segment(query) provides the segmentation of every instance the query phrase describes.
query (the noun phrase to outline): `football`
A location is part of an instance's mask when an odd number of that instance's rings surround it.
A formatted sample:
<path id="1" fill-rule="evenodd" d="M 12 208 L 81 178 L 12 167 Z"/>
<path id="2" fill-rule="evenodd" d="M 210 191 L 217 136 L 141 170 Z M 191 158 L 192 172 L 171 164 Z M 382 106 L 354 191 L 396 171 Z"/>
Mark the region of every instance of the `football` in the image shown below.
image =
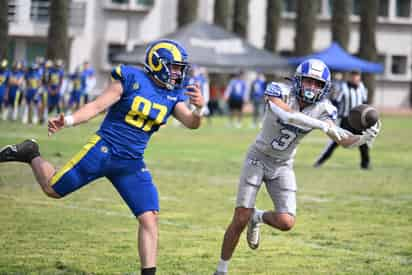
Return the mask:
<path id="1" fill-rule="evenodd" d="M 372 126 L 378 121 L 379 117 L 377 110 L 373 107 L 369 105 L 365 104 L 362 104 L 350 110 L 348 121 L 351 127 L 357 130 L 364 130 Z"/>

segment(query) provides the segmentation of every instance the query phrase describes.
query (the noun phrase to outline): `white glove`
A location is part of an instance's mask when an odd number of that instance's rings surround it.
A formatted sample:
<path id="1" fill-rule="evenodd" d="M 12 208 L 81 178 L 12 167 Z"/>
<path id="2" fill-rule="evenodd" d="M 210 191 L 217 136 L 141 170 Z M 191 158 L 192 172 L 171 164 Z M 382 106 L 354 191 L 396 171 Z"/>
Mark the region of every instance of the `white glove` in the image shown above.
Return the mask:
<path id="1" fill-rule="evenodd" d="M 372 148 L 373 143 L 375 139 L 379 133 L 380 132 L 381 124 L 380 120 L 378 120 L 378 122 L 374 125 L 367 129 L 362 133 L 362 136 L 364 136 L 365 143 L 367 144 L 369 148 Z"/>
<path id="2" fill-rule="evenodd" d="M 379 120 L 377 123 L 364 131 L 363 132 L 361 136 L 359 136 L 359 140 L 356 142 L 350 145 L 349 148 L 359 147 L 360 146 L 364 144 L 367 144 L 368 147 L 371 148 L 374 141 L 380 131 L 381 126 L 381 122 Z"/>
<path id="3" fill-rule="evenodd" d="M 351 134 L 350 132 L 335 125 L 332 126 L 332 125 L 327 124 L 327 127 L 323 128 L 322 130 L 331 137 L 335 140 L 340 141 L 340 140 L 348 138 Z"/>

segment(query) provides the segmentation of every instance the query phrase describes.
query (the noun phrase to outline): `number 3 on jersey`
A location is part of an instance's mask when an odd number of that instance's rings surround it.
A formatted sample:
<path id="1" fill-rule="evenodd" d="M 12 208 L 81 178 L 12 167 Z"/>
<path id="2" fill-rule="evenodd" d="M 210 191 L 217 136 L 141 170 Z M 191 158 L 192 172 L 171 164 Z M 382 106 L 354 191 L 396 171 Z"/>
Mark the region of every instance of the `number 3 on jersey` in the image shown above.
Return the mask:
<path id="1" fill-rule="evenodd" d="M 167 107 L 161 104 L 153 103 L 145 98 L 138 96 L 136 96 L 133 101 L 131 109 L 126 116 L 125 119 L 126 122 L 138 128 L 140 128 L 144 131 L 150 131 L 154 125 L 160 125 L 163 121 L 164 118 L 167 113 Z M 158 114 L 154 120 L 148 119 L 151 110 L 157 110 Z M 142 108 L 139 107 L 142 106 Z"/>
<path id="2" fill-rule="evenodd" d="M 290 144 L 294 141 L 297 136 L 296 133 L 285 128 L 284 128 L 280 130 L 281 135 L 280 135 L 274 139 L 272 143 L 272 147 L 276 150 L 278 150 L 282 151 L 288 148 Z"/>

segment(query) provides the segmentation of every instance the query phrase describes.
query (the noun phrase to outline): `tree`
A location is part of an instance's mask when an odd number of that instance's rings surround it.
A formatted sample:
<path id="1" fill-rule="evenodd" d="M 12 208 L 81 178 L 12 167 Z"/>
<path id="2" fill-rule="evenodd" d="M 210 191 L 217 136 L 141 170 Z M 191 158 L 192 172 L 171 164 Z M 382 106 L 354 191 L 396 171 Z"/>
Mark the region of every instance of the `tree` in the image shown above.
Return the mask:
<path id="1" fill-rule="evenodd" d="M 277 48 L 278 35 L 279 31 L 281 13 L 282 5 L 282 1 L 280 0 L 268 0 L 267 2 L 266 17 L 266 30 L 264 48 L 272 52 L 276 52 Z"/>
<path id="2" fill-rule="evenodd" d="M 247 38 L 247 33 L 249 17 L 248 15 L 249 7 L 249 0 L 235 0 L 234 7 L 233 27 L 233 31 L 240 36 L 244 38 Z"/>
<path id="3" fill-rule="evenodd" d="M 232 23 L 231 25 L 232 20 L 231 20 L 233 12 L 232 5 L 233 5 L 232 0 L 215 0 L 214 7 L 214 20 L 213 20 L 215 24 L 222 27 L 227 30 L 231 31 L 232 29 Z"/>
<path id="4" fill-rule="evenodd" d="M 178 27 L 188 24 L 196 20 L 197 16 L 198 6 L 198 1 L 196 0 L 178 0 L 178 15 L 177 19 Z"/>
<path id="5" fill-rule="evenodd" d="M 361 58 L 374 62 L 377 60 L 377 53 L 375 37 L 376 33 L 376 25 L 378 10 L 378 0 L 364 0 L 360 2 L 360 20 L 359 31 L 360 35 L 359 56 Z M 375 85 L 375 78 L 373 74 L 368 73 L 363 75 L 363 81 L 365 85 L 368 90 L 368 103 L 372 103 L 374 99 Z"/>
<path id="6" fill-rule="evenodd" d="M 2 41 L 0 44 L 0 59 L 7 58 L 8 40 L 8 27 L 9 29 L 8 20 L 8 1 L 6 0 L 0 0 L 0 41 Z"/>
<path id="7" fill-rule="evenodd" d="M 216 25 L 220 26 L 229 31 L 232 31 L 232 26 L 233 4 L 233 0 L 214 0 L 214 16 L 213 20 Z M 223 74 L 209 73 L 210 86 L 219 89 L 221 89 L 225 87 L 229 79 L 228 75 Z"/>
<path id="8" fill-rule="evenodd" d="M 297 9 L 295 21 L 295 37 L 294 41 L 295 45 L 295 55 L 300 56 L 307 55 L 313 52 L 313 43 L 315 30 L 317 19 L 318 1 L 297 0 Z"/>
<path id="9" fill-rule="evenodd" d="M 54 0 L 50 1 L 49 12 L 49 19 L 48 40 L 46 54 L 47 58 L 52 60 L 59 59 L 63 59 L 67 64 L 69 44 L 68 35 L 68 25 L 69 7 L 70 1 L 62 0 Z"/>
<path id="10" fill-rule="evenodd" d="M 331 23 L 332 41 L 338 42 L 343 49 L 347 50 L 348 48 L 349 41 L 350 35 L 350 24 L 349 17 L 351 4 L 351 0 L 332 0 L 332 18 Z"/>

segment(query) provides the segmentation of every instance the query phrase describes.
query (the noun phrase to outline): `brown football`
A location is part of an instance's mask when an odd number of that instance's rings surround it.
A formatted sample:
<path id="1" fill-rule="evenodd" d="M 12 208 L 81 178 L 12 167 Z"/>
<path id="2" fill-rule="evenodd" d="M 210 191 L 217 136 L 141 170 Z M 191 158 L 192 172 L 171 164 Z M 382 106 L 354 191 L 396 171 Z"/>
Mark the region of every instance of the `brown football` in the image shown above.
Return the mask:
<path id="1" fill-rule="evenodd" d="M 379 115 L 376 109 L 373 107 L 369 105 L 365 104 L 362 104 L 358 106 L 351 109 L 349 114 L 348 121 L 351 127 L 357 130 L 364 130 L 374 125 L 379 119 Z"/>

